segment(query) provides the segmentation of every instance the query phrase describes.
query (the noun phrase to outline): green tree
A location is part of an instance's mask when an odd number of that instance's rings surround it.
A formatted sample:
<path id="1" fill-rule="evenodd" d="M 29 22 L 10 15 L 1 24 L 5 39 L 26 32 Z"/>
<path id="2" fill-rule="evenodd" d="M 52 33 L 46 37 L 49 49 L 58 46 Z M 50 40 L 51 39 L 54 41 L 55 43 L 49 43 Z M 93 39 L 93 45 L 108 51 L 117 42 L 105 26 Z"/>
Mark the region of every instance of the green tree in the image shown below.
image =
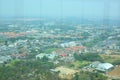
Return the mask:
<path id="1" fill-rule="evenodd" d="M 82 60 L 91 61 L 103 61 L 101 57 L 96 53 L 85 53 L 83 54 L 74 54 L 74 58 L 77 60 L 81 60 L 82 62 Z"/>

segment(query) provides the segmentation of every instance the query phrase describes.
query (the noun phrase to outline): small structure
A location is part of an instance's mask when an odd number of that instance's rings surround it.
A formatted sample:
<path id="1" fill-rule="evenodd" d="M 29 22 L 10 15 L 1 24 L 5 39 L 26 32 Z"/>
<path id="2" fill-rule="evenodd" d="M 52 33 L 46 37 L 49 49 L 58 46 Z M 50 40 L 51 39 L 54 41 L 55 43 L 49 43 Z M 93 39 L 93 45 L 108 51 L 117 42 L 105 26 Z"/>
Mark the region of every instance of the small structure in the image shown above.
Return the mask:
<path id="1" fill-rule="evenodd" d="M 64 48 L 67 47 L 72 47 L 77 45 L 75 41 L 70 41 L 72 42 L 68 42 L 60 44 L 60 46 Z"/>
<path id="2" fill-rule="evenodd" d="M 7 55 L 9 56 L 0 56 L 0 64 L 3 64 L 8 62 L 13 59 L 10 57 L 12 56 Z"/>
<path id="3" fill-rule="evenodd" d="M 96 62 L 92 62 L 89 66 L 92 68 L 95 68 L 102 62 L 98 61 L 94 61 Z"/>
<path id="4" fill-rule="evenodd" d="M 59 72 L 59 70 L 54 69 L 50 69 L 51 72 Z"/>
<path id="5" fill-rule="evenodd" d="M 61 56 L 62 57 L 66 57 L 69 56 L 65 53 L 62 53 Z"/>
<path id="6" fill-rule="evenodd" d="M 42 59 L 45 55 L 45 53 L 41 53 L 41 54 L 36 55 L 36 59 L 39 59 L 37 58 Z"/>
<path id="7" fill-rule="evenodd" d="M 57 61 L 52 62 L 55 64 L 58 64 L 60 62 L 56 60 Z"/>

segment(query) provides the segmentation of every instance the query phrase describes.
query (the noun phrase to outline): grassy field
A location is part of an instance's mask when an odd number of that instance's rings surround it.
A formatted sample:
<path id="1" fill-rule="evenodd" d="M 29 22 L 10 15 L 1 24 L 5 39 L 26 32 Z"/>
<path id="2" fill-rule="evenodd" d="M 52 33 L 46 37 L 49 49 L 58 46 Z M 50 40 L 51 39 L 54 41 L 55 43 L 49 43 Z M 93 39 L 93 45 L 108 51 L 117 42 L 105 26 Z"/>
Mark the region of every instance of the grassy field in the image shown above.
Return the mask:
<path id="1" fill-rule="evenodd" d="M 114 68 L 114 69 L 107 73 L 107 74 L 111 76 L 120 77 L 120 65 Z"/>
<path id="2" fill-rule="evenodd" d="M 66 80 L 71 80 L 72 77 L 73 79 L 73 75 L 77 72 L 79 71 L 72 69 L 66 67 L 60 66 L 61 67 L 57 67 L 56 70 L 60 71 L 59 77 Z"/>
<path id="3" fill-rule="evenodd" d="M 81 68 L 90 64 L 90 62 L 86 61 L 76 61 L 72 63 L 75 67 L 76 68 Z"/>
<path id="4" fill-rule="evenodd" d="M 47 49 L 43 52 L 46 53 L 51 53 L 56 50 L 59 50 L 61 48 L 50 48 L 48 49 Z"/>
<path id="5" fill-rule="evenodd" d="M 113 63 L 115 61 L 120 59 L 120 55 L 112 55 L 100 54 L 100 55 L 105 62 Z"/>

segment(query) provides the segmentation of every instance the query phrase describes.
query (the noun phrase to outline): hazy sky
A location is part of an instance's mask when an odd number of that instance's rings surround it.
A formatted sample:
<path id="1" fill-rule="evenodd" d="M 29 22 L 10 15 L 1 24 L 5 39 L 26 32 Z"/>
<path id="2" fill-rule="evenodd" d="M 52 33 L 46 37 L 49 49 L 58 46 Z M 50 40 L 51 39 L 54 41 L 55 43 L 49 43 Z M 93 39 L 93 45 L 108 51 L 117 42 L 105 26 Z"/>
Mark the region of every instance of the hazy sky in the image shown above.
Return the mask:
<path id="1" fill-rule="evenodd" d="M 96 18 L 120 18 L 120 0 L 0 0 L 0 17 L 26 17 L 24 16 L 31 17 L 42 17 L 40 16 L 62 17 L 68 16 L 72 17 L 76 16 L 74 17 L 81 17 L 88 18 L 86 17 L 94 18 L 98 17 Z"/>

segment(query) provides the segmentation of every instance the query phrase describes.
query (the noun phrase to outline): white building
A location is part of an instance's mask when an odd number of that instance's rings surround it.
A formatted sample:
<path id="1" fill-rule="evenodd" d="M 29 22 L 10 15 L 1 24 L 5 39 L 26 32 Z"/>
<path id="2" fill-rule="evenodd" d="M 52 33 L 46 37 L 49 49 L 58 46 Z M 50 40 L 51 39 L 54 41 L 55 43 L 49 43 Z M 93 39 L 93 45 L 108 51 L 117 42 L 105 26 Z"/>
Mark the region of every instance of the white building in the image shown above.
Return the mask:
<path id="1" fill-rule="evenodd" d="M 42 53 L 37 55 L 36 54 L 36 59 L 39 59 L 37 58 L 42 59 L 44 56 L 51 60 L 53 60 L 55 58 L 55 54 L 48 54 Z"/>
<path id="2" fill-rule="evenodd" d="M 112 64 L 108 63 L 100 63 L 96 68 L 96 70 L 100 71 L 105 72 L 113 68 L 114 66 Z"/>
<path id="3" fill-rule="evenodd" d="M 68 42 L 60 44 L 61 47 L 72 47 L 77 45 L 76 42 L 72 41 L 70 42 Z"/>

